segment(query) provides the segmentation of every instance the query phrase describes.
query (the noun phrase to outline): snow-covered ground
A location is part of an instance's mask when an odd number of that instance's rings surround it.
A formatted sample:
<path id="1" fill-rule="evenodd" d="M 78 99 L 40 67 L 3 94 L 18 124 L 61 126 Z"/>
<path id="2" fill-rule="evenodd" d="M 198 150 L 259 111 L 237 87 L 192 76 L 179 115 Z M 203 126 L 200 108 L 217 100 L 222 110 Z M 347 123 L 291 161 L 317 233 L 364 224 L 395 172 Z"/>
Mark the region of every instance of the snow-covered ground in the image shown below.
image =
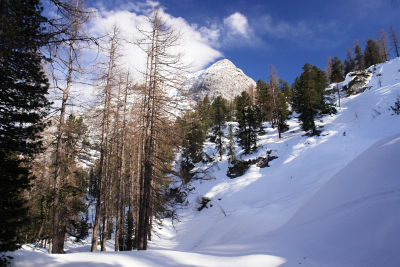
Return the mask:
<path id="1" fill-rule="evenodd" d="M 296 119 L 289 121 L 290 129 L 279 140 L 275 130 L 266 128 L 267 134 L 259 138 L 260 149 L 249 157 L 265 156 L 267 150 L 271 149 L 278 158 L 271 162 L 269 168 L 259 168 L 254 165 L 241 177 L 230 179 L 226 176 L 227 164 L 226 160 L 219 162 L 208 171 L 210 180 L 193 182 L 194 189 L 188 199 L 189 205 L 180 211 L 180 222 L 164 221 L 164 226 L 151 243 L 151 249 L 147 251 L 92 253 L 79 251 L 89 250 L 89 245 L 71 249 L 64 255 L 51 255 L 41 252 L 34 252 L 27 248 L 14 252 L 15 266 L 242 266 L 398 266 L 400 259 L 400 146 L 400 115 L 394 115 L 390 108 L 400 94 L 400 57 L 371 69 L 373 74 L 368 84 L 371 88 L 360 94 L 343 99 L 337 114 L 324 117 L 317 123 L 324 127 L 320 137 L 304 137 Z M 208 208 L 198 212 L 199 200 L 203 195 L 211 199 Z"/>

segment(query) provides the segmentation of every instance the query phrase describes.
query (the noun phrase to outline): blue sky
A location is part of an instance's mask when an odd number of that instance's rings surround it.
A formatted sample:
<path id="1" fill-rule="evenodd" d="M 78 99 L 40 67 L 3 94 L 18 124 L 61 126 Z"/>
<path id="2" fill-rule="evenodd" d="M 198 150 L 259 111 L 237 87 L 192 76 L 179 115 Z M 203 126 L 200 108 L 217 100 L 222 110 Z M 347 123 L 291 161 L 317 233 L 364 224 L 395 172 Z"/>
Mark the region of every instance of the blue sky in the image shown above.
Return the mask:
<path id="1" fill-rule="evenodd" d="M 87 5 L 102 10 L 103 22 L 111 13 L 116 17 L 121 17 L 120 12 L 124 11 L 133 13 L 138 16 L 148 8 L 154 5 L 161 5 L 168 16 L 180 27 L 191 28 L 191 37 L 197 32 L 201 35 L 198 40 L 202 45 L 186 49 L 187 53 L 197 53 L 200 49 L 203 53 L 194 57 L 201 67 L 207 66 L 219 58 L 228 58 L 248 75 L 254 79 L 268 79 L 268 67 L 271 63 L 276 67 L 279 76 L 286 80 L 291 84 L 300 73 L 303 65 L 308 62 L 324 69 L 327 56 L 337 56 L 344 60 L 347 46 L 353 47 L 354 40 L 359 40 L 363 48 L 366 38 L 377 38 L 379 29 L 384 29 L 387 33 L 391 24 L 400 33 L 400 1 L 392 0 L 344 0 L 326 1 L 308 0 L 298 1 L 272 0 L 268 1 L 244 0 L 232 0 L 228 1 L 214 0 L 184 0 L 136 1 L 120 0 L 103 2 L 91 0 Z"/>

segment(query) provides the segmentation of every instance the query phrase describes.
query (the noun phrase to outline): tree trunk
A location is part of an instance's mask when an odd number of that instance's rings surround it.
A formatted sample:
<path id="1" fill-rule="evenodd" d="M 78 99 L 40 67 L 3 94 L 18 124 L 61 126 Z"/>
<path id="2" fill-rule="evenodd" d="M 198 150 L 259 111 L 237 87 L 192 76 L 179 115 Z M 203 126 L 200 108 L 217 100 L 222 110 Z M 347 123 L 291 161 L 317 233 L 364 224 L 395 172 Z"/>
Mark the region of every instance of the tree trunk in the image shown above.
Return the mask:
<path id="1" fill-rule="evenodd" d="M 58 254 L 59 253 L 64 253 L 63 246 L 64 248 L 64 239 L 63 232 L 60 226 L 60 207 L 60 190 L 62 185 L 61 182 L 61 168 L 62 146 L 62 139 L 65 125 L 66 107 L 72 82 L 73 65 L 73 50 L 74 42 L 72 41 L 69 47 L 69 54 L 68 69 L 67 84 L 65 89 L 63 92 L 63 96 L 61 106 L 60 118 L 57 135 L 56 154 L 55 162 L 54 181 L 54 194 L 53 213 L 52 236 L 52 253 Z"/>
<path id="2" fill-rule="evenodd" d="M 102 200 L 104 200 L 104 206 L 106 203 L 107 199 L 105 195 L 105 191 L 107 190 L 107 182 L 108 172 L 106 166 L 108 162 L 108 145 L 109 123 L 110 107 L 111 95 L 112 79 L 114 66 L 115 54 L 115 44 L 117 37 L 117 30 L 114 26 L 114 32 L 111 41 L 111 46 L 109 54 L 109 58 L 106 82 L 103 112 L 102 127 L 100 150 L 100 161 L 99 172 L 98 176 L 99 182 L 98 192 L 96 202 L 96 212 L 92 238 L 91 251 L 93 252 L 97 251 L 97 247 L 99 240 L 99 233 L 100 229 L 101 217 L 104 216 L 103 213 L 107 213 L 106 208 L 102 209 Z M 103 194 L 104 198 L 102 199 Z M 102 242 L 103 245 L 103 239 Z"/>

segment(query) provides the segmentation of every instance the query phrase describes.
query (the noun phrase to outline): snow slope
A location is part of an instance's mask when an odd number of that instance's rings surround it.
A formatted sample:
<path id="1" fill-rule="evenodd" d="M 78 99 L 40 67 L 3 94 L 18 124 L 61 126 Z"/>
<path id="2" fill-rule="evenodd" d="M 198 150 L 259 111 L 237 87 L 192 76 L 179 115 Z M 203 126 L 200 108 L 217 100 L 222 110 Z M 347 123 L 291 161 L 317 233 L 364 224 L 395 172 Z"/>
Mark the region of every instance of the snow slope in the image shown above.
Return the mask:
<path id="1" fill-rule="evenodd" d="M 308 266 L 371 266 L 398 266 L 400 259 L 399 249 L 400 245 L 400 226 L 400 170 L 398 164 L 400 157 L 400 133 L 377 142 L 351 162 L 333 177 L 304 205 L 298 211 L 287 224 L 277 231 L 269 236 L 264 236 L 265 240 L 271 239 L 275 241 L 266 247 L 272 249 L 286 252 L 284 258 L 288 261 L 288 265 L 293 265 L 297 262 L 302 262 Z"/>
<path id="2" fill-rule="evenodd" d="M 342 106 L 336 115 L 323 117 L 317 124 L 324 127 L 320 137 L 304 137 L 296 119 L 289 120 L 290 130 L 279 140 L 275 129 L 267 128 L 267 134 L 259 138 L 260 148 L 253 154 L 242 158 L 253 158 L 265 155 L 267 149 L 279 158 L 269 163 L 271 167 L 261 169 L 253 165 L 243 176 L 233 179 L 226 177 L 227 163 L 225 159 L 211 166 L 208 176 L 209 180 L 193 182 L 192 186 L 196 188 L 188 198 L 189 205 L 180 211 L 180 222 L 164 221 L 164 227 L 157 232 L 158 237 L 151 242 L 151 250 L 143 252 L 74 253 L 63 255 L 51 255 L 23 250 L 14 253 L 16 266 L 36 266 L 40 264 L 48 266 L 270 266 L 383 266 L 397 266 L 400 261 L 400 243 L 398 239 L 400 232 L 400 169 L 398 164 L 400 157 L 400 116 L 394 115 L 390 108 L 400 94 L 400 57 L 371 68 L 372 76 L 367 85 L 369 89 L 360 94 L 342 99 Z M 197 208 L 202 195 L 211 198 L 209 207 L 199 212 Z M 214 151 L 209 143 L 206 148 L 207 153 Z M 239 156 L 243 152 L 238 148 L 236 152 Z"/>

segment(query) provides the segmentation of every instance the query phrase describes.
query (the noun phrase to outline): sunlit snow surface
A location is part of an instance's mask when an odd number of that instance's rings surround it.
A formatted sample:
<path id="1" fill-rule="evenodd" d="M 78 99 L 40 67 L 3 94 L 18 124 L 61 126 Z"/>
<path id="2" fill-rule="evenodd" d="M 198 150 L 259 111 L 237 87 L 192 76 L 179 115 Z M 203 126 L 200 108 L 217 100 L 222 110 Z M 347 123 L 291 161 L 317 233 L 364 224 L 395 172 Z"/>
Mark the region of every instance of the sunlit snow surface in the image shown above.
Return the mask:
<path id="1" fill-rule="evenodd" d="M 14 253 L 16 266 L 300 266 L 399 266 L 400 254 L 400 116 L 394 115 L 390 108 L 400 94 L 400 57 L 387 63 L 376 66 L 368 86 L 372 87 L 361 94 L 340 100 L 342 105 L 336 115 L 323 117 L 317 124 L 325 127 L 320 137 L 304 137 L 296 119 L 289 121 L 290 129 L 279 141 L 276 130 L 266 128 L 267 134 L 259 138 L 260 150 L 249 156 L 243 156 L 244 159 L 265 156 L 267 148 L 279 158 L 269 163 L 271 167 L 261 169 L 253 165 L 242 177 L 230 179 L 226 176 L 227 164 L 226 159 L 212 167 L 207 175 L 210 180 L 193 182 L 195 189 L 189 197 L 189 205 L 180 211 L 180 221 L 173 224 L 166 220 L 162 229 L 157 231 L 148 251 L 93 253 L 77 253 L 90 247 L 70 248 L 70 254 L 49 256 L 45 253 L 22 250 Z M 197 212 L 198 201 L 203 195 L 211 198 L 212 207 Z M 210 154 L 213 150 L 209 143 L 205 149 Z"/>

